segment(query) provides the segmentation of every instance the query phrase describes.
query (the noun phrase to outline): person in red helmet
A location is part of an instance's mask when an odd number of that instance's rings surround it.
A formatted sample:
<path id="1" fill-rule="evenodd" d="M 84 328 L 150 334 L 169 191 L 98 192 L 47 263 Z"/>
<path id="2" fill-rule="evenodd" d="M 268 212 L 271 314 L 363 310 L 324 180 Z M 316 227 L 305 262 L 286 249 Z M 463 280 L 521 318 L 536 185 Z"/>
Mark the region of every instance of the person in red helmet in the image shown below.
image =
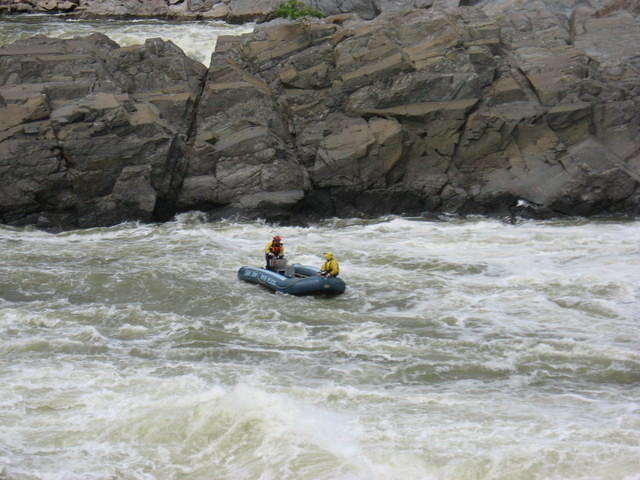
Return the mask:
<path id="1" fill-rule="evenodd" d="M 265 248 L 265 254 L 266 266 L 265 268 L 269 269 L 273 269 L 272 263 L 274 259 L 284 258 L 284 246 L 282 240 L 280 236 L 275 235 L 272 240 L 268 242 Z"/>

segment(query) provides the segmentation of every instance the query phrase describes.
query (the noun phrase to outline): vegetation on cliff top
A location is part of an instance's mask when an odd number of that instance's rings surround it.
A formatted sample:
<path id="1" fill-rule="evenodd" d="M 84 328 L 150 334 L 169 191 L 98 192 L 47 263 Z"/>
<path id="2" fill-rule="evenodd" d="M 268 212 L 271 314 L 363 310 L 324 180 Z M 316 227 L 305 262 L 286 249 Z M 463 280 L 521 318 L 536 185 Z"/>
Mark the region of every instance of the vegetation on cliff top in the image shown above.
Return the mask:
<path id="1" fill-rule="evenodd" d="M 326 17 L 323 13 L 318 10 L 313 8 L 298 0 L 287 0 L 279 4 L 279 5 L 275 12 L 276 17 L 295 19 L 308 16 L 320 18 Z"/>

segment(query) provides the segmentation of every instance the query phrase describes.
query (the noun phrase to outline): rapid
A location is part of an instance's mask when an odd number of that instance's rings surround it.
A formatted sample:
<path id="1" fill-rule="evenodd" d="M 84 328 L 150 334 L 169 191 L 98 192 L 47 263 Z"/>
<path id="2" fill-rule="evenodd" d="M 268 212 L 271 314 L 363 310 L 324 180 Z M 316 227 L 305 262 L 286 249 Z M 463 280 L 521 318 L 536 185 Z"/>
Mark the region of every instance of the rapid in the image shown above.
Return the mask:
<path id="1" fill-rule="evenodd" d="M 332 219 L 310 227 L 278 227 L 262 222 L 223 221 L 209 224 L 200 213 L 189 213 L 162 225 L 129 224 L 54 234 L 0 226 L 0 426 L 0 478 L 7 479 L 411 479 L 640 479 L 640 222 L 568 220 L 510 224 L 482 218 L 439 221 L 393 217 L 372 220 Z M 283 237 L 290 261 L 319 266 L 322 252 L 331 249 L 340 262 L 347 292 L 339 297 L 300 297 L 278 294 L 235 278 L 240 265 L 262 265 L 264 244 L 276 233 Z"/>
<path id="2" fill-rule="evenodd" d="M 183 50 L 186 55 L 208 66 L 219 36 L 228 35 L 238 35 L 253 31 L 255 24 L 232 25 L 219 21 L 192 21 L 172 22 L 150 19 L 77 19 L 54 15 L 33 15 L 25 15 L 0 17 L 0 47 L 36 35 L 66 39 L 100 33 L 106 35 L 123 47 L 144 43 L 146 39 L 159 38 L 171 41 Z"/>
<path id="3" fill-rule="evenodd" d="M 278 227 L 262 222 L 221 221 L 212 224 L 195 211 L 164 224 L 130 224 L 53 234 L 31 229 L 0 228 L 0 480 L 181 480 L 414 480 L 640 480 L 640 221 L 601 220 L 523 221 L 512 224 L 480 218 L 427 221 L 417 218 L 333 219 L 308 227 Z M 230 26 L 214 22 L 84 21 L 47 16 L 0 18 L 0 45 L 35 34 L 68 38 L 100 31 L 125 46 L 156 36 L 172 40 L 192 57 L 207 65 L 218 35 L 249 32 L 254 26 Z M 320 266 L 322 253 L 330 248 L 340 262 L 347 293 L 334 298 L 282 296 L 235 278 L 240 265 L 262 265 L 264 244 L 276 233 L 283 237 L 290 261 Z"/>

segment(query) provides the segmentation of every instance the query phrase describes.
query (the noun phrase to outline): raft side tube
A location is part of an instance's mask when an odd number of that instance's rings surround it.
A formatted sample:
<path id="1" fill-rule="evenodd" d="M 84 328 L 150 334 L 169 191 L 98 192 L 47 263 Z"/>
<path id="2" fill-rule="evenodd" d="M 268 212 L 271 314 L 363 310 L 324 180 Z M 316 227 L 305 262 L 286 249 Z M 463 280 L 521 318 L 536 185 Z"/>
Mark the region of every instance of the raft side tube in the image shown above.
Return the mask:
<path id="1" fill-rule="evenodd" d="M 238 274 L 239 279 L 247 282 L 259 284 L 274 291 L 296 295 L 327 294 L 340 294 L 344 292 L 346 288 L 345 283 L 340 279 L 336 277 L 325 277 L 318 275 L 319 269 L 309 266 L 294 264 L 295 277 L 288 277 L 279 273 L 263 268 L 243 266 L 239 269 Z"/>

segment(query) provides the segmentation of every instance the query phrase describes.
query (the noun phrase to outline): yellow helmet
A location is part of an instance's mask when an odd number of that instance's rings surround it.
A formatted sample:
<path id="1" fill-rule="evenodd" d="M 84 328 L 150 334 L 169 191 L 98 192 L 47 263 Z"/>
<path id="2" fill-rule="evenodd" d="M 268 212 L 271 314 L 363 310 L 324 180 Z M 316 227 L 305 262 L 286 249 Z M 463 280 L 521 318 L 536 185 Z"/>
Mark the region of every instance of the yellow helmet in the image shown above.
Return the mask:
<path id="1" fill-rule="evenodd" d="M 324 258 L 327 260 L 329 260 L 333 259 L 333 253 L 331 252 L 325 252 L 324 254 Z"/>

